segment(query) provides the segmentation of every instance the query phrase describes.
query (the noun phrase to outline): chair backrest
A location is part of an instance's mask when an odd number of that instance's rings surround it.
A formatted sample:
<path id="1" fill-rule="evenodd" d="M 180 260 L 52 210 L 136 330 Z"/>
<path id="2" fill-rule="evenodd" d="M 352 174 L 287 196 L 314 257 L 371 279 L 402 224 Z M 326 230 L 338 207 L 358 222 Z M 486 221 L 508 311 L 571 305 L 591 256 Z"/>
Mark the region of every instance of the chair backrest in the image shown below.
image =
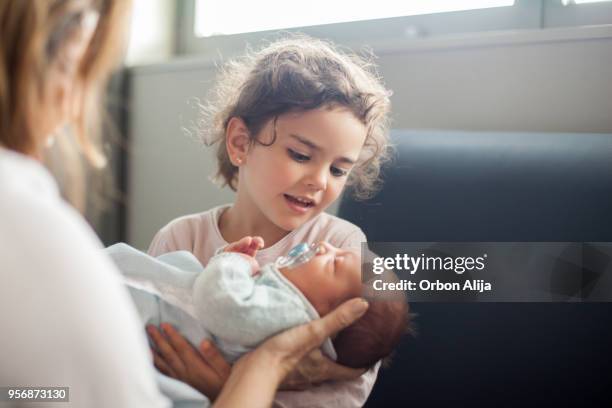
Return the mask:
<path id="1" fill-rule="evenodd" d="M 373 199 L 360 202 L 345 194 L 338 215 L 362 227 L 369 241 L 412 241 L 416 242 L 475 241 L 529 241 L 612 242 L 612 134 L 563 134 L 397 130 L 391 133 L 396 149 L 395 159 L 384 169 L 384 187 Z M 410 305 L 417 314 L 418 337 L 403 341 L 390 368 L 383 370 L 367 406 L 374 407 L 470 402 L 497 405 L 511 401 L 528 403 L 565 404 L 594 398 L 596 393 L 611 393 L 605 386 L 608 377 L 594 376 L 612 356 L 612 303 L 586 304 L 538 303 L 418 303 Z"/>

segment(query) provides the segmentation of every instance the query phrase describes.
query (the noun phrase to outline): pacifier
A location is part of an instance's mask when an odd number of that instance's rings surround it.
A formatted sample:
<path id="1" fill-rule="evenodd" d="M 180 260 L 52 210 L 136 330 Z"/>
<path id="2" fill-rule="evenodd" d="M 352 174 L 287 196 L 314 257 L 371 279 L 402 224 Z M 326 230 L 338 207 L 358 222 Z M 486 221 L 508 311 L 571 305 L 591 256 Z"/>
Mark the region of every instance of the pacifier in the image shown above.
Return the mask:
<path id="1" fill-rule="evenodd" d="M 303 264 L 309 261 L 318 253 L 320 245 L 318 243 L 308 244 L 304 243 L 300 243 L 294 247 L 288 252 L 286 256 L 281 256 L 276 260 L 275 265 L 279 268 L 293 268 Z"/>

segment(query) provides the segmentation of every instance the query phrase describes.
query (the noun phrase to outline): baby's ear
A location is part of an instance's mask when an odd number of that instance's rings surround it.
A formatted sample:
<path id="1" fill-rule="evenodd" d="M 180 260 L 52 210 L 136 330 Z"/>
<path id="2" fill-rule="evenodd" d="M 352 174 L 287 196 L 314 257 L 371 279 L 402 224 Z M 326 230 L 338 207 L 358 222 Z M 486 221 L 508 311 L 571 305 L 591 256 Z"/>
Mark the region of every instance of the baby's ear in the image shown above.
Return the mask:
<path id="1" fill-rule="evenodd" d="M 245 162 L 247 153 L 248 153 L 251 143 L 250 134 L 248 129 L 242 118 L 236 117 L 232 117 L 228 123 L 226 133 L 226 148 L 231 161 L 236 166 Z"/>

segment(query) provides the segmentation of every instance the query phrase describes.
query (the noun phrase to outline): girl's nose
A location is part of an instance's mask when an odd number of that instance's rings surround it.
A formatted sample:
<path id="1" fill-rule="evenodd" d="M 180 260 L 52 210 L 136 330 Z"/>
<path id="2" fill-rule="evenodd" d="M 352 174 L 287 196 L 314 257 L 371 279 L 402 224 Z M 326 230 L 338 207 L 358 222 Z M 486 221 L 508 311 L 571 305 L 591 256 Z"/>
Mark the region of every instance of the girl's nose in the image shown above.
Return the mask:
<path id="1" fill-rule="evenodd" d="M 316 168 L 318 169 L 313 169 L 312 173 L 309 174 L 306 183 L 309 187 L 316 191 L 325 190 L 327 187 L 328 178 L 327 169 L 323 168 Z"/>

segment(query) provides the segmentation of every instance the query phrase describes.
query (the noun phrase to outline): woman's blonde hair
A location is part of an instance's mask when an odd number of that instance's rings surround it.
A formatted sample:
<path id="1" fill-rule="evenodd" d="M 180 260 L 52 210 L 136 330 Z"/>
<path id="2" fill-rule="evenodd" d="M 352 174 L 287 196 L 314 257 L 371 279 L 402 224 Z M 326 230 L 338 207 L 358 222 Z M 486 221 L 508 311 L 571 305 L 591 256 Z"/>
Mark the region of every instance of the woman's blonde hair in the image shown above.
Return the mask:
<path id="1" fill-rule="evenodd" d="M 211 91 L 207 105 L 202 107 L 203 114 L 198 127 L 204 141 L 208 145 L 218 143 L 217 152 L 218 167 L 216 179 L 236 190 L 238 169 L 230 161 L 225 144 L 227 126 L 231 117 L 240 117 L 248 127 L 252 143 L 258 143 L 258 134 L 268 121 L 288 112 L 314 109 L 343 107 L 349 110 L 366 126 L 367 135 L 360 159 L 350 174 L 348 182 L 357 198 L 366 198 L 376 191 L 379 183 L 381 164 L 388 159 L 390 152 L 388 136 L 391 92 L 384 87 L 372 61 L 372 56 L 364 57 L 342 51 L 331 43 L 302 35 L 295 35 L 272 43 L 262 49 L 226 63 L 218 77 L 215 87 Z"/>
<path id="2" fill-rule="evenodd" d="M 99 146 L 103 100 L 108 77 L 121 56 L 126 24 L 131 2 L 124 0 L 1 0 L 0 5 L 0 105 L 0 145 L 24 154 L 33 155 L 40 151 L 42 141 L 31 129 L 37 113 L 44 109 L 40 97 L 47 84 L 51 65 L 55 62 L 64 44 L 84 16 L 91 11 L 98 11 L 99 17 L 96 29 L 79 66 L 76 79 L 82 83 L 81 108 L 71 130 L 78 146 L 90 164 L 98 168 L 104 166 L 105 160 Z M 72 168 L 65 168 L 66 172 L 82 173 L 80 165 L 75 163 Z"/>

